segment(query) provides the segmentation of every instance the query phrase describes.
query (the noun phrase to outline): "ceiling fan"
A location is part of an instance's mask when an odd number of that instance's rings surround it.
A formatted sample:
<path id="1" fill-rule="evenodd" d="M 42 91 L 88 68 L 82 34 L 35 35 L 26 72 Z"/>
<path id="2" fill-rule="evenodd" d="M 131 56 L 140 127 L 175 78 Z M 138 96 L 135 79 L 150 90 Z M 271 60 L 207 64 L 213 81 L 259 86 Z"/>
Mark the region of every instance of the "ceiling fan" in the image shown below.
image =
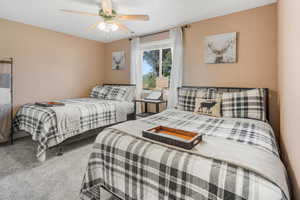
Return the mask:
<path id="1" fill-rule="evenodd" d="M 94 29 L 97 27 L 102 31 L 107 32 L 111 32 L 116 31 L 119 29 L 125 31 L 125 32 L 133 34 L 134 32 L 129 29 L 128 27 L 123 24 L 122 25 L 122 21 L 127 20 L 134 21 L 132 20 L 143 21 L 148 21 L 150 16 L 146 15 L 125 15 L 117 13 L 112 7 L 112 0 L 101 0 L 101 5 L 100 3 L 101 8 L 98 13 L 92 13 L 80 11 L 62 9 L 60 10 L 64 12 L 78 14 L 88 16 L 100 16 L 102 19 L 96 23 L 90 26 L 89 29 Z"/>

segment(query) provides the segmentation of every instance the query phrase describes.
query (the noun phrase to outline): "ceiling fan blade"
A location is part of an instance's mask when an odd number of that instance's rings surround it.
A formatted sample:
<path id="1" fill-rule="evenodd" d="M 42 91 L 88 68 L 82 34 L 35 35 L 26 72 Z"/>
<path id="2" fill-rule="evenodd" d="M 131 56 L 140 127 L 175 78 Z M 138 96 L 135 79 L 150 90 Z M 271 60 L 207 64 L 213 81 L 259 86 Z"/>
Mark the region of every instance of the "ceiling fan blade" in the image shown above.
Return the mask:
<path id="1" fill-rule="evenodd" d="M 101 2 L 101 6 L 103 10 L 104 13 L 108 15 L 111 15 L 112 13 L 112 1 L 110 0 L 102 0 Z"/>
<path id="2" fill-rule="evenodd" d="M 89 30 L 95 29 L 99 24 L 103 22 L 104 21 L 98 21 L 98 22 L 89 26 L 88 29 Z"/>
<path id="3" fill-rule="evenodd" d="M 118 19 L 121 20 L 136 20 L 143 21 L 147 21 L 149 20 L 149 16 L 147 15 L 118 15 Z"/>
<path id="4" fill-rule="evenodd" d="M 118 24 L 119 29 L 129 33 L 132 34 L 135 32 L 131 30 L 126 26 L 118 22 L 112 22 L 115 23 L 117 26 Z"/>
<path id="5" fill-rule="evenodd" d="M 100 16 L 98 14 L 90 13 L 81 11 L 77 11 L 71 10 L 61 9 L 60 11 L 66 12 L 69 13 L 78 14 L 88 16 Z"/>

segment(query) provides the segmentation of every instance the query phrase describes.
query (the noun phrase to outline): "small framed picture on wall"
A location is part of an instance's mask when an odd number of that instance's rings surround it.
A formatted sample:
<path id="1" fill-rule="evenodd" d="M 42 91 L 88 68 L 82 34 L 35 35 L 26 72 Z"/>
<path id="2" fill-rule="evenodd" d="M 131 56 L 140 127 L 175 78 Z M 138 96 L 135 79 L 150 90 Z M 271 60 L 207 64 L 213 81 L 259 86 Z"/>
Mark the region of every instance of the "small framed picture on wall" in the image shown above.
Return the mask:
<path id="1" fill-rule="evenodd" d="M 205 37 L 204 46 L 204 54 L 205 58 L 204 59 L 206 64 L 213 64 L 232 63 L 236 63 L 237 61 L 237 46 L 236 48 L 237 40 L 237 34 L 238 33 L 234 32 L 233 33 L 229 33 L 223 34 L 213 35 Z"/>
<path id="2" fill-rule="evenodd" d="M 125 52 L 123 51 L 119 51 L 117 52 L 113 52 L 112 55 L 112 70 L 120 70 L 125 69 L 126 65 L 125 67 Z"/>

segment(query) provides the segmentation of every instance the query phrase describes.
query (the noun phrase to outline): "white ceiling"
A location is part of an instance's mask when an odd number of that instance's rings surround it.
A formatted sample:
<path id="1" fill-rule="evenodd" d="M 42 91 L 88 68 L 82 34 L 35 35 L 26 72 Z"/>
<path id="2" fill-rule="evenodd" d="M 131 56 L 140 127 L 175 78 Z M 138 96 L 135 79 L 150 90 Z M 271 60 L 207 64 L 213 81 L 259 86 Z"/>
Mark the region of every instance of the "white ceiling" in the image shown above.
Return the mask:
<path id="1" fill-rule="evenodd" d="M 278 0 L 112 0 L 114 9 L 119 13 L 126 14 L 148 14 L 151 20 L 147 22 L 139 22 L 133 21 L 124 23 L 138 35 L 156 32 L 180 25 L 227 14 L 274 3 Z M 131 36 L 121 31 L 110 33 L 104 33 L 96 29 L 91 31 L 87 30 L 88 26 L 96 22 L 100 17 L 84 16 L 60 12 L 59 9 L 69 9 L 96 13 L 99 9 L 100 0 L 0 0 L 0 18 L 3 18 L 28 24 L 56 31 L 103 42 L 109 42 Z"/>

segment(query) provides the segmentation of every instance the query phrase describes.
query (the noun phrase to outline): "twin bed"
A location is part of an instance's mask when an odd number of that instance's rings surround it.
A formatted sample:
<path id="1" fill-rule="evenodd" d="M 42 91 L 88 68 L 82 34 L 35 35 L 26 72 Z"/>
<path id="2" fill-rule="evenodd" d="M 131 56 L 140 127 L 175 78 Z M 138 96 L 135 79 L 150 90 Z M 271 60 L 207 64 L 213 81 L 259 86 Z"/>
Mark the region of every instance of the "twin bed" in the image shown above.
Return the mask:
<path id="1" fill-rule="evenodd" d="M 174 199 L 211 200 L 215 199 L 240 200 L 246 199 L 255 200 L 290 200 L 286 170 L 280 159 L 278 147 L 274 133 L 268 122 L 268 89 L 194 87 L 184 87 L 178 89 L 178 104 L 177 109 L 170 109 L 149 117 L 133 121 L 126 122 L 104 129 L 96 138 L 84 177 L 80 194 L 82 200 L 94 200 L 101 199 L 101 189 L 106 189 L 120 199 L 141 199 L 145 200 L 162 199 Z M 198 133 L 203 135 L 203 141 L 191 150 L 187 150 L 141 137 L 143 131 L 157 126 L 165 126 Z M 216 117 L 194 114 L 195 105 L 200 94 L 202 98 L 215 98 L 219 96 L 222 100 L 222 117 Z"/>
<path id="2" fill-rule="evenodd" d="M 135 85 L 123 84 L 106 84 L 103 86 L 96 86 L 91 92 L 90 98 L 56 100 L 55 102 L 65 103 L 65 106 L 53 107 L 44 107 L 33 104 L 28 104 L 21 106 L 16 115 L 13 123 L 15 131 L 24 131 L 31 135 L 32 139 L 38 144 L 37 157 L 40 161 L 45 161 L 47 149 L 61 144 L 70 138 L 81 136 L 87 134 L 88 131 L 95 130 L 128 120 L 134 119 L 134 106 L 132 102 L 135 95 Z M 99 129 L 97 133 L 101 132 Z"/>

